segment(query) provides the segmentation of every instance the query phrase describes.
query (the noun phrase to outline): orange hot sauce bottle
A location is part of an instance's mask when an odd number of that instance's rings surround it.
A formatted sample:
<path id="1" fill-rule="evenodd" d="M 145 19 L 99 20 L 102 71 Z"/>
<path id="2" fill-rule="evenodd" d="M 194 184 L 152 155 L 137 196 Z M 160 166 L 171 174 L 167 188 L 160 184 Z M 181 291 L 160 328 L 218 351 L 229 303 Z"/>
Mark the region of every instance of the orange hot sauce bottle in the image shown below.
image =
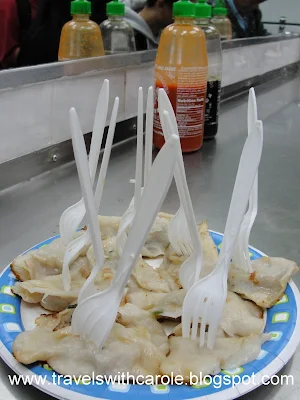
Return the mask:
<path id="1" fill-rule="evenodd" d="M 71 2 L 71 12 L 73 19 L 65 24 L 62 29 L 59 48 L 58 59 L 60 61 L 65 61 L 84 58 L 104 56 L 104 49 L 100 27 L 94 22 L 90 20 L 91 8 L 91 3 L 87 0 L 75 0 Z"/>
<path id="2" fill-rule="evenodd" d="M 203 136 L 205 117 L 205 106 L 208 68 L 208 61 L 206 49 L 205 35 L 202 30 L 194 25 L 195 4 L 187 0 L 181 0 L 174 3 L 173 7 L 174 23 L 163 30 L 160 40 L 155 63 L 155 86 L 154 133 L 153 137 L 154 144 L 157 148 L 161 148 L 164 143 L 164 139 L 160 122 L 158 107 L 158 92 L 159 88 L 164 88 L 172 104 L 177 120 L 182 151 L 187 152 L 195 151 L 201 148 L 203 141 Z"/>

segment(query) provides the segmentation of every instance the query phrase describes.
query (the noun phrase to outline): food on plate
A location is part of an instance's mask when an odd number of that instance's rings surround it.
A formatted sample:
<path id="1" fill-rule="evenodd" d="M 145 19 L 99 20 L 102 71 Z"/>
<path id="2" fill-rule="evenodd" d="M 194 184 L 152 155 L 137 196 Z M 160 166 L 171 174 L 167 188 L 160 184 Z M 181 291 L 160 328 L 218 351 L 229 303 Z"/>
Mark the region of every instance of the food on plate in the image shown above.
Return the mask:
<path id="1" fill-rule="evenodd" d="M 199 342 L 178 336 L 171 336 L 169 340 L 170 344 L 170 353 L 161 364 L 160 369 L 161 373 L 170 376 L 182 376 L 185 383 L 190 383 L 190 374 L 195 374 L 198 378 L 201 372 L 202 376 L 209 375 L 214 375 L 218 373 L 223 369 L 231 369 L 249 362 L 257 358 L 261 350 L 261 345 L 267 340 L 269 340 L 269 335 L 250 335 L 250 336 L 238 338 L 217 338 L 215 344 L 214 349 L 210 350 L 205 347 L 199 348 Z"/>
<path id="2" fill-rule="evenodd" d="M 262 309 L 252 302 L 243 300 L 240 296 L 232 292 L 228 291 L 226 302 L 224 308 L 220 326 L 228 336 L 241 336 L 243 337 L 254 334 L 254 335 L 258 335 L 262 334 L 265 326 L 264 314 Z"/>
<path id="3" fill-rule="evenodd" d="M 162 327 L 151 314 L 132 305 L 128 305 L 120 308 L 118 319 L 101 351 L 92 343 L 84 340 L 77 336 L 72 334 L 70 326 L 64 326 L 58 330 L 52 320 L 62 320 L 62 312 L 58 318 L 45 316 L 37 322 L 41 325 L 29 332 L 23 332 L 18 336 L 13 345 L 13 354 L 18 361 L 24 364 L 30 364 L 37 361 L 45 361 L 56 371 L 61 374 L 78 376 L 86 374 L 92 376 L 93 373 L 113 376 L 123 372 L 135 375 L 157 375 L 162 361 L 169 350 L 168 339 Z"/>
<path id="4" fill-rule="evenodd" d="M 11 264 L 11 269 L 18 280 L 25 281 L 33 279 L 40 280 L 47 276 L 57 275 L 61 274 L 66 246 L 60 238 L 54 240 L 48 245 L 35 250 L 29 250 L 26 254 L 18 256 Z M 164 254 L 166 249 L 169 245 L 168 234 L 167 232 L 168 224 L 173 215 L 163 213 L 159 213 L 149 234 L 145 244 L 142 250 L 142 256 L 149 257 L 156 257 Z M 107 216 L 98 216 L 98 220 L 101 232 L 106 262 L 112 264 L 111 267 L 115 267 L 118 261 L 117 252 L 115 248 L 115 240 L 121 219 L 121 217 Z M 78 256 L 85 256 L 88 250 L 92 246 L 90 241 L 82 250 Z M 75 238 L 83 234 L 85 229 L 75 233 Z M 89 254 L 91 259 L 93 259 L 93 251 L 91 248 Z"/>
<path id="5" fill-rule="evenodd" d="M 141 253 L 143 257 L 154 258 L 165 254 L 166 249 L 170 244 L 168 236 L 168 225 L 173 216 L 172 215 L 160 212 L 157 217 L 147 238 L 145 244 L 142 249 Z"/>
<path id="6" fill-rule="evenodd" d="M 229 290 L 239 294 L 248 299 L 251 300 L 259 306 L 265 308 L 269 308 L 276 304 L 282 297 L 285 291 L 287 284 L 292 276 L 296 274 L 299 270 L 299 268 L 295 262 L 283 258 L 271 257 L 263 257 L 252 261 L 253 273 L 250 274 L 247 272 L 237 268 L 233 265 L 231 265 L 228 276 Z"/>
<path id="7" fill-rule="evenodd" d="M 168 224 L 172 216 L 161 212 L 157 217 L 140 256 L 128 281 L 113 328 L 101 351 L 91 342 L 71 333 L 71 323 L 79 292 L 96 262 L 92 244 L 87 245 L 70 266 L 71 291 L 64 291 L 61 273 L 65 248 L 62 240 L 56 239 L 49 245 L 17 257 L 11 265 L 12 270 L 19 280 L 11 290 L 27 303 L 40 304 L 53 314 L 42 314 L 35 320 L 36 328 L 31 331 L 22 332 L 13 343 L 13 354 L 20 363 L 29 364 L 38 361 L 47 362 L 57 373 L 76 376 L 98 374 L 107 376 L 123 373 L 136 375 L 156 375 L 182 376 L 188 384 L 191 373 L 197 375 L 216 374 L 222 369 L 231 369 L 256 359 L 263 343 L 271 337 L 263 333 L 265 325 L 264 311 L 275 304 L 282 296 L 290 279 L 299 269 L 295 263 L 285 259 L 264 257 L 252 262 L 254 272 L 250 274 L 231 265 L 228 280 L 228 293 L 214 349 L 200 348 L 198 342 L 183 337 L 180 322 L 182 307 L 186 293 L 179 280 L 179 269 L 186 258 L 175 253 L 168 240 Z M 105 259 L 103 268 L 95 278 L 95 285 L 100 292 L 111 285 L 119 260 L 116 244 L 116 238 L 121 218 L 100 216 L 99 221 L 101 229 Z M 203 250 L 203 266 L 201 276 L 205 276 L 213 270 L 218 258 L 217 248 L 210 236 L 207 223 L 203 222 L 198 228 Z M 150 258 L 163 256 L 162 263 L 156 268 L 152 267 Z M 168 337 L 166 322 L 170 325 L 178 324 Z M 82 230 L 75 235 L 83 235 Z"/>
<path id="8" fill-rule="evenodd" d="M 73 264 L 71 271 L 71 291 L 64 291 L 63 284 L 62 275 L 48 276 L 41 280 L 30 280 L 23 282 L 17 282 L 12 289 L 13 292 L 21 297 L 26 302 L 35 304 L 40 303 L 43 308 L 50 311 L 61 311 L 77 300 L 78 295 L 80 290 L 90 273 L 90 268 L 86 257 L 79 257 Z M 112 270 L 108 268 L 103 268 L 95 279 L 95 284 L 99 290 L 103 290 L 109 287 L 114 275 Z"/>
<path id="9" fill-rule="evenodd" d="M 62 270 L 64 255 L 66 248 L 61 238 L 59 238 L 54 240 L 49 244 L 38 249 L 29 251 L 25 254 L 17 257 L 11 264 L 11 269 L 17 279 L 23 282 L 32 279 L 42 279 L 47 276 L 51 276 L 60 274 Z M 85 255 L 88 249 L 87 245 L 82 251 L 80 255 Z M 84 233 L 82 230 L 75 235 L 78 237 Z"/>

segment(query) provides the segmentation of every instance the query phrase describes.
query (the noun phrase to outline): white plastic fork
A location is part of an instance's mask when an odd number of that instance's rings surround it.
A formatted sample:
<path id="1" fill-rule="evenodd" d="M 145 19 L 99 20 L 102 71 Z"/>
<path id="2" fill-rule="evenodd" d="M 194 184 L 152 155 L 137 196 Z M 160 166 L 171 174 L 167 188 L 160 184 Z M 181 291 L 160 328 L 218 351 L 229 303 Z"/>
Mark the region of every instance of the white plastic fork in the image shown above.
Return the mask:
<path id="1" fill-rule="evenodd" d="M 76 112 L 73 107 L 70 111 L 70 122 L 72 137 L 72 141 L 77 168 L 86 212 L 88 224 L 92 240 L 96 262 L 93 271 L 98 271 L 103 267 L 104 257 L 101 235 L 95 204 L 93 190 L 90 176 L 86 151 L 82 132 Z"/>
<path id="2" fill-rule="evenodd" d="M 109 98 L 109 80 L 104 80 L 99 96 L 95 115 L 89 159 L 89 166 L 91 181 L 94 182 L 99 158 L 105 125 L 107 117 Z M 60 235 L 67 246 L 74 237 L 75 233 L 85 214 L 85 209 L 83 199 L 80 200 L 80 201 L 69 207 L 61 214 L 59 225 Z"/>
<path id="3" fill-rule="evenodd" d="M 113 108 L 108 132 L 104 152 L 97 183 L 94 200 L 97 212 L 98 212 L 102 196 L 105 179 L 109 162 L 116 124 L 119 102 L 118 96 L 115 100 Z M 69 266 L 74 259 L 76 259 L 86 245 L 87 246 L 90 242 L 90 237 L 89 226 L 87 230 L 84 234 L 69 243 L 66 249 L 64 257 L 62 273 L 62 277 L 64 290 L 69 291 L 71 284 L 71 279 Z M 98 273 L 93 269 L 89 278 L 88 278 L 80 292 L 79 299 L 81 299 L 95 290 L 93 283 L 95 278 L 94 275 Z M 70 123 L 73 130 L 76 123 L 71 121 L 71 115 L 74 119 L 74 111 L 77 116 L 75 109 L 71 109 L 70 112 Z M 79 122 L 77 117 L 78 124 L 77 124 L 82 133 Z"/>
<path id="4" fill-rule="evenodd" d="M 250 195 L 249 199 L 249 203 L 248 210 L 244 216 L 236 243 L 235 248 L 233 255 L 233 262 L 236 267 L 244 270 L 251 274 L 253 271 L 249 253 L 249 239 L 252 227 L 255 221 L 257 215 L 258 201 L 258 175 L 256 175 Z M 257 115 L 257 104 L 256 99 L 255 92 L 253 88 L 249 89 L 248 108 L 248 136 L 256 129 Z"/>
<path id="5" fill-rule="evenodd" d="M 184 221 L 188 227 L 193 247 L 193 252 L 184 262 L 180 267 L 179 272 L 179 279 L 184 289 L 187 290 L 194 285 L 193 284 L 199 280 L 203 261 L 203 255 L 202 248 L 191 199 L 186 178 L 182 152 L 180 146 L 177 147 L 177 161 L 175 167 L 175 180 L 182 207 Z M 174 131 L 171 129 L 173 128 L 169 113 L 168 111 L 164 111 L 163 116 L 164 121 L 163 121 L 162 125 L 166 140 L 167 140 Z M 178 225 L 180 222 L 180 215 L 178 218 Z"/>
<path id="6" fill-rule="evenodd" d="M 183 207 L 182 203 L 180 201 L 180 206 L 177 212 L 170 222 L 168 226 L 168 235 L 170 243 L 173 248 L 178 255 L 190 256 L 193 251 L 193 246 L 189 228 L 187 222 L 185 213 Z M 171 132 L 179 136 L 178 128 L 176 118 L 174 113 L 173 108 L 167 95 L 164 89 L 159 89 L 158 100 L 158 105 L 162 129 L 166 140 L 166 132 L 169 130 L 163 125 L 165 124 L 163 114 L 164 110 L 168 111 L 171 123 Z"/>
<path id="7" fill-rule="evenodd" d="M 136 210 L 135 205 L 138 205 L 139 200 L 142 190 L 142 176 L 143 154 L 143 89 L 139 87 L 138 106 L 137 140 L 136 162 L 135 179 L 135 191 L 134 196 L 127 209 L 122 217 L 116 239 L 116 246 L 119 256 L 121 256 L 123 250 L 127 239 L 127 232 L 132 223 Z M 145 144 L 144 180 L 144 185 L 146 184 L 148 175 L 150 171 L 152 163 L 152 156 L 153 124 L 153 115 L 154 111 L 153 96 L 153 88 L 149 87 L 148 91 L 146 111 L 146 121 Z"/>
<path id="8" fill-rule="evenodd" d="M 153 164 L 146 187 L 145 187 L 126 242 L 125 246 L 118 264 L 113 282 L 109 289 L 85 299 L 81 304 L 76 307 L 72 319 L 72 332 L 84 338 L 93 341 L 101 349 L 110 332 L 115 320 L 126 284 L 136 263 L 143 245 L 155 219 L 171 183 L 173 177 L 176 155 L 174 147 L 179 144 L 179 139 L 174 134 L 166 143 L 160 151 Z"/>
<path id="9" fill-rule="evenodd" d="M 263 142 L 263 131 L 262 122 L 258 120 L 257 125 L 259 129 L 254 130 L 252 134 L 248 136 L 242 152 L 231 201 L 222 244 L 216 267 L 210 274 L 193 285 L 186 295 L 183 303 L 182 320 L 182 331 L 183 337 L 190 338 L 190 328 L 192 325 L 191 338 L 196 340 L 197 336 L 199 320 L 201 320 L 200 335 L 200 347 L 204 346 L 207 334 L 207 348 L 212 349 L 214 345 L 218 327 L 222 314 L 227 295 L 227 283 L 228 269 L 234 246 L 246 208 L 251 190 L 257 171 L 261 157 Z M 208 331 L 206 335 L 206 327 L 208 324 Z"/>

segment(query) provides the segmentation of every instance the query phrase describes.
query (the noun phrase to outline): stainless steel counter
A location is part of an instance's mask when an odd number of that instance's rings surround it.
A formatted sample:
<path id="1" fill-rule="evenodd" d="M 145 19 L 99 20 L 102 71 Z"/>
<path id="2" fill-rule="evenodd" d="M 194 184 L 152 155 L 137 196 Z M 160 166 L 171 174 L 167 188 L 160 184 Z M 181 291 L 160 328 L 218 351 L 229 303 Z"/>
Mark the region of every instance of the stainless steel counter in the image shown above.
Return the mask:
<path id="1" fill-rule="evenodd" d="M 264 120 L 265 135 L 263 156 L 259 173 L 259 213 L 251 235 L 251 244 L 270 255 L 290 258 L 300 264 L 300 188 L 299 184 L 300 172 L 299 160 L 300 144 L 300 123 L 299 78 L 292 81 L 281 79 L 257 89 L 260 118 Z M 8 264 L 11 259 L 36 243 L 58 232 L 58 222 L 61 212 L 69 205 L 79 199 L 80 192 L 75 165 L 72 163 L 0 193 L 0 250 L 2 267 Z M 208 219 L 210 228 L 219 231 L 223 231 L 240 154 L 246 135 L 247 96 L 242 96 L 223 103 L 217 140 L 205 143 L 201 151 L 185 156 L 186 171 L 197 220 Z M 133 193 L 133 186 L 127 182 L 134 175 L 135 152 L 135 142 L 131 140 L 114 147 L 102 204 L 101 214 L 120 215 L 124 212 Z M 271 399 L 278 400 L 286 398 L 293 400 L 300 400 L 300 350 L 285 368 L 283 373 L 294 375 L 295 385 L 282 387 L 262 387 L 242 399 Z M 0 361 L 0 400 L 50 399 L 50 397 L 30 387 L 14 387 L 10 386 L 7 376 L 11 371 Z M 172 186 L 162 210 L 172 213 L 176 211 L 178 206 L 178 198 L 175 187 Z M 300 273 L 294 280 L 300 288 Z"/>

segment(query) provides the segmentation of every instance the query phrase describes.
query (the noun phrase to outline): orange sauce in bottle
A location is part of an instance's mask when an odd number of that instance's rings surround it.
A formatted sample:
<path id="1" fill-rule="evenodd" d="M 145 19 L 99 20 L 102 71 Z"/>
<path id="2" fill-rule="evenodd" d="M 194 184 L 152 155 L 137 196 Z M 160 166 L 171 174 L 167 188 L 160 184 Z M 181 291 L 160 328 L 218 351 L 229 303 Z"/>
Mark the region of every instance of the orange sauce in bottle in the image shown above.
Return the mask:
<path id="1" fill-rule="evenodd" d="M 155 96 L 154 127 L 154 144 L 157 148 L 161 148 L 164 143 L 164 139 L 160 122 L 158 108 L 158 88 L 164 88 L 172 104 L 177 120 L 182 150 L 184 152 L 190 152 L 195 151 L 201 148 L 203 141 L 204 121 L 207 79 L 208 62 L 206 48 L 205 37 L 203 31 L 194 25 L 194 18 L 195 8 L 194 4 L 186 0 L 182 0 L 175 3 L 173 7 L 175 22 L 163 30 L 161 37 L 155 63 L 155 83 L 156 87 Z"/>
<path id="2" fill-rule="evenodd" d="M 91 5 L 89 1 L 85 0 L 76 0 L 71 2 L 71 14 L 73 15 L 73 19 L 64 25 L 61 34 L 59 49 L 58 60 L 62 61 L 101 56 L 105 55 L 100 27 L 94 22 L 90 20 L 89 16 L 91 12 Z"/>

